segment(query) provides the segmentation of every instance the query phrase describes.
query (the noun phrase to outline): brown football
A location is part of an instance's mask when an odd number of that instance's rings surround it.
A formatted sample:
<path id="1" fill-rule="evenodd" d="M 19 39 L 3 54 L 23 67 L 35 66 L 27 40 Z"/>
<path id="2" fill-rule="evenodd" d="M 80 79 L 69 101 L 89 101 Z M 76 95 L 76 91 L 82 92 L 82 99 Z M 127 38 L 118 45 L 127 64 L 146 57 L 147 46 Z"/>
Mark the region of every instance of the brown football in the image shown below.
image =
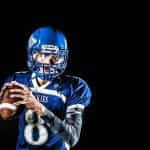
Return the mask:
<path id="1" fill-rule="evenodd" d="M 5 104 L 9 103 L 7 104 L 12 104 L 18 101 L 19 101 L 23 100 L 19 98 L 11 98 L 10 95 L 18 92 L 12 92 L 14 93 L 11 92 L 10 94 L 10 89 L 21 89 L 21 87 L 14 85 L 10 86 L 12 87 L 7 87 L 4 91 L 1 97 L 1 101 L 0 104 L 2 104 L 7 103 Z M 0 109 L 0 116 L 5 120 L 9 119 L 10 118 L 16 114 L 19 107 L 17 106 L 15 110 L 7 108 Z"/>

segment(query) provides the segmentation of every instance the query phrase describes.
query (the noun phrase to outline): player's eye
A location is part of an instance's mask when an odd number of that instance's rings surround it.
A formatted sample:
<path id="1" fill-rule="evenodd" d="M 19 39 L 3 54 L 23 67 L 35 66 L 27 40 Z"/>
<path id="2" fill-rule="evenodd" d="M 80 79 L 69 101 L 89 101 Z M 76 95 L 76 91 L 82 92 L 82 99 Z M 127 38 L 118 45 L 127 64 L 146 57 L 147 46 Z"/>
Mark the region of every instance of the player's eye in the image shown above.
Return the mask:
<path id="1" fill-rule="evenodd" d="M 50 63 L 54 64 L 58 64 L 63 62 L 64 60 L 65 59 L 61 56 L 53 55 L 50 60 Z"/>

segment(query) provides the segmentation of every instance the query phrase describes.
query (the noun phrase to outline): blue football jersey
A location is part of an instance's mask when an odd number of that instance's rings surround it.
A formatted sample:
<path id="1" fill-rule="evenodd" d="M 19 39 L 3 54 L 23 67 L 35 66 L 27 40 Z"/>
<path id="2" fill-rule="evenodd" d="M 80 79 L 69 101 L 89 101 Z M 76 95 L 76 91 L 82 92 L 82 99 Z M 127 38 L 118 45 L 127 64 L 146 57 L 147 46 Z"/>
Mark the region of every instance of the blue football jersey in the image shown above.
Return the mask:
<path id="1" fill-rule="evenodd" d="M 38 85 L 35 74 L 34 73 L 26 72 L 17 72 L 19 73 L 15 73 L 8 78 L 7 78 L 6 82 L 15 81 L 16 81 L 25 85 L 31 90 L 33 94 L 39 102 L 43 104 L 47 109 L 52 111 L 56 116 L 62 120 L 64 121 L 67 108 L 71 107 L 78 106 L 83 108 L 88 106 L 90 104 L 91 92 L 89 87 L 86 82 L 82 79 L 78 77 L 70 76 L 65 75 L 48 82 L 45 84 L 41 86 Z M 17 116 L 19 120 L 18 130 L 18 138 L 16 150 L 67 150 L 67 144 L 59 134 L 57 134 L 50 130 L 50 124 L 45 123 L 45 122 L 40 116 L 33 112 L 29 109 L 24 108 L 21 113 Z"/>

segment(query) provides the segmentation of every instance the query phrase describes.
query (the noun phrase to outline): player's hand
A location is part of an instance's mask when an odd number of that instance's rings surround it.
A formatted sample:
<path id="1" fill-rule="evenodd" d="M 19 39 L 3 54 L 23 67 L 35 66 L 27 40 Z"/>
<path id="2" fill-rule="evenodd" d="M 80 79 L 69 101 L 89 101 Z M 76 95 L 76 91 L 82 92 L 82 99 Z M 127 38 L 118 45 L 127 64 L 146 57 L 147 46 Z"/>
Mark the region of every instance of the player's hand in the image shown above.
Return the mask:
<path id="1" fill-rule="evenodd" d="M 17 82 L 13 82 L 12 84 L 16 85 L 21 87 L 21 89 L 11 89 L 10 92 L 12 92 L 11 97 L 14 98 L 20 98 L 24 100 L 20 101 L 19 101 L 15 103 L 13 103 L 17 106 L 18 106 L 22 104 L 23 104 L 27 107 L 26 108 L 30 109 L 35 112 L 36 112 L 40 115 L 43 115 L 45 110 L 45 106 L 42 105 L 35 97 L 32 93 L 32 92 L 29 88 L 22 84 Z M 17 92 L 17 94 L 13 94 L 16 92 Z"/>
<path id="2" fill-rule="evenodd" d="M 11 82 L 9 83 L 5 83 L 1 89 L 0 94 L 0 101 L 2 97 L 2 96 L 7 88 L 12 86 L 13 83 Z"/>

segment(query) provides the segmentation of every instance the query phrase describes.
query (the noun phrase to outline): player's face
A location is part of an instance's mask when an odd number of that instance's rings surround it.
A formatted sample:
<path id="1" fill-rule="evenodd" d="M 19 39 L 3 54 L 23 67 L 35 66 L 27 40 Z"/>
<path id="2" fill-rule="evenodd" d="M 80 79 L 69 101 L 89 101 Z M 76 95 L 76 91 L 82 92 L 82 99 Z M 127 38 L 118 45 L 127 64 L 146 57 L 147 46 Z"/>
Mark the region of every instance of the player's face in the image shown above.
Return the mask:
<path id="1" fill-rule="evenodd" d="M 42 53 L 36 52 L 33 56 L 33 57 L 36 61 L 40 63 L 52 65 L 56 65 L 63 62 L 64 61 L 64 57 L 52 54 L 46 53 Z M 54 70 L 54 68 L 52 67 L 48 68 L 50 67 L 43 67 L 45 68 L 41 67 L 40 66 L 40 71 L 43 72 L 55 71 Z"/>

